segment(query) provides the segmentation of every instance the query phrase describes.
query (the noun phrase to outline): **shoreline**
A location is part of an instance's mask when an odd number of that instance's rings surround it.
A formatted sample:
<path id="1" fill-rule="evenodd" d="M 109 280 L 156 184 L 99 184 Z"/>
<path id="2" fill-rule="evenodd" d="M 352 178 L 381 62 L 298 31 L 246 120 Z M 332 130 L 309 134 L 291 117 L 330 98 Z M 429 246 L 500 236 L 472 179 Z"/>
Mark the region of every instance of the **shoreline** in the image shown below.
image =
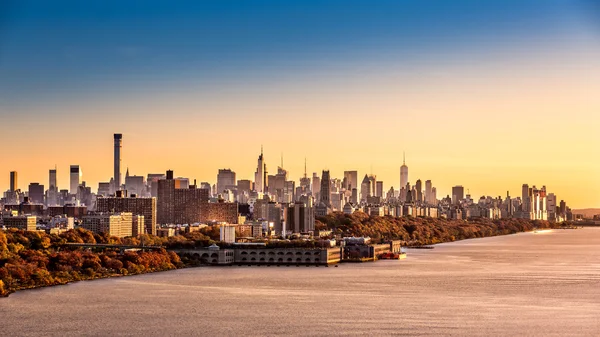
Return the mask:
<path id="1" fill-rule="evenodd" d="M 1 296 L 0 297 L 8 297 L 12 294 L 18 292 L 47 288 L 58 286 L 63 286 L 80 282 L 125 277 L 143 275 L 164 272 L 195 268 L 212 267 L 208 265 L 185 265 L 184 267 L 165 270 L 160 270 L 123 275 L 124 274 L 115 273 L 98 277 L 94 277 L 77 280 L 74 280 L 47 285 L 33 286 L 24 287 L 15 289 Z M 463 242 L 473 240 L 508 236 L 528 233 L 533 234 L 538 234 L 551 233 L 555 230 L 560 229 L 583 229 L 577 227 L 575 228 L 554 228 L 537 230 L 525 231 L 513 233 L 487 236 L 435 243 L 435 244 L 415 246 L 403 246 L 403 249 L 431 250 L 440 245 L 452 243 Z M 261 264 L 256 266 L 261 267 Z"/>

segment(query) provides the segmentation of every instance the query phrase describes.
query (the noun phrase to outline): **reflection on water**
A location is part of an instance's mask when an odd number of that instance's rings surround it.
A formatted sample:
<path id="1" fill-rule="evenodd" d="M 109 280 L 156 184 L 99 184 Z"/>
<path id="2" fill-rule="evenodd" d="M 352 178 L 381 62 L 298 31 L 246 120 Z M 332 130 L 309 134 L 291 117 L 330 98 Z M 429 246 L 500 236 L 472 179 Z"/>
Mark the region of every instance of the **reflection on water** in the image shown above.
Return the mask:
<path id="1" fill-rule="evenodd" d="M 526 335 L 550 336 L 575 335 L 597 335 L 600 327 L 600 229 L 587 228 L 576 230 L 560 230 L 463 241 L 439 245 L 434 250 L 409 250 L 407 260 L 359 264 L 344 264 L 337 268 L 315 267 L 205 267 L 129 277 L 82 282 L 63 286 L 20 292 L 0 300 L 3 335 L 257 335 Z"/>

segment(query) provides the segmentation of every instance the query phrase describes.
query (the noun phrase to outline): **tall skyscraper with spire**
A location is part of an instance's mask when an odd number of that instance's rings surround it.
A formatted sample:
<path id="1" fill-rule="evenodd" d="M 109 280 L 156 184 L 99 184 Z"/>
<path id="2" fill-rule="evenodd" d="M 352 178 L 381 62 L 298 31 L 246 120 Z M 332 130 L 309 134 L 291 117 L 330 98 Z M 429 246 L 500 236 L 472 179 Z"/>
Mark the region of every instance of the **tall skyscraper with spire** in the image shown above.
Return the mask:
<path id="1" fill-rule="evenodd" d="M 403 164 L 400 169 L 400 186 L 401 188 L 406 186 L 408 183 L 408 167 L 405 162 L 405 152 L 403 155 Z"/>
<path id="2" fill-rule="evenodd" d="M 122 134 L 114 134 L 114 178 L 113 176 L 114 184 L 114 191 L 117 191 L 121 189 L 121 177 L 120 173 L 121 157 L 122 138 Z"/>
<path id="3" fill-rule="evenodd" d="M 266 164 L 264 161 L 263 148 L 261 144 L 261 153 L 258 159 L 257 170 L 255 173 L 255 188 L 256 192 L 262 192 L 262 193 L 266 192 L 266 175 L 267 173 L 266 168 Z"/>

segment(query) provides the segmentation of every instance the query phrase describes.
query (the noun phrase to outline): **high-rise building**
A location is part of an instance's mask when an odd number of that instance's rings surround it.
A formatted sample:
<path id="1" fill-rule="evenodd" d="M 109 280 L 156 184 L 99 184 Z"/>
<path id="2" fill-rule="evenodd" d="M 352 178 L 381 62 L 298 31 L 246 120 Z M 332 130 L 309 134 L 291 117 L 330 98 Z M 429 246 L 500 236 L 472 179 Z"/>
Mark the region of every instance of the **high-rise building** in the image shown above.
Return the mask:
<path id="1" fill-rule="evenodd" d="M 401 188 L 406 186 L 408 183 L 408 167 L 405 163 L 405 155 L 403 155 L 403 164 L 400 169 L 400 186 Z"/>
<path id="2" fill-rule="evenodd" d="M 530 194 L 531 196 L 531 191 L 528 185 L 529 184 L 523 184 L 522 187 L 522 201 L 521 199 L 522 205 L 522 212 L 530 212 L 531 210 L 531 201 Z"/>
<path id="3" fill-rule="evenodd" d="M 359 188 L 358 183 L 358 175 L 357 171 L 344 171 L 344 186 L 341 186 L 346 190 L 350 191 L 354 188 Z"/>
<path id="4" fill-rule="evenodd" d="M 15 192 L 18 188 L 18 176 L 16 171 L 11 171 L 10 174 L 10 192 Z"/>
<path id="5" fill-rule="evenodd" d="M 266 176 L 267 172 L 266 167 L 266 163 L 264 162 L 263 149 L 261 145 L 261 153 L 258 159 L 257 168 L 256 172 L 255 173 L 255 188 L 256 192 L 266 192 L 267 179 Z"/>
<path id="6" fill-rule="evenodd" d="M 80 184 L 82 174 L 79 165 L 71 165 L 70 168 L 70 186 L 69 193 L 73 195 L 77 194 L 78 188 Z"/>
<path id="7" fill-rule="evenodd" d="M 375 196 L 382 198 L 383 196 L 383 182 L 381 181 L 377 181 L 376 184 L 376 191 Z"/>
<path id="8" fill-rule="evenodd" d="M 173 171 L 168 170 L 165 178 L 158 181 L 157 215 L 158 223 L 163 224 L 189 224 L 197 222 L 202 222 L 206 217 L 209 191 L 206 189 L 198 189 L 194 184 L 187 188 L 179 188 L 173 178 Z"/>
<path id="9" fill-rule="evenodd" d="M 221 193 L 225 190 L 231 190 L 235 189 L 236 185 L 236 173 L 229 169 L 219 169 L 217 177 L 217 193 Z"/>
<path id="10" fill-rule="evenodd" d="M 301 202 L 296 202 L 292 204 L 287 205 L 284 210 L 284 218 L 286 222 L 286 229 L 295 233 L 304 233 L 314 231 L 315 213 L 314 206 L 309 202 L 308 204 Z"/>
<path id="11" fill-rule="evenodd" d="M 51 206 L 59 205 L 58 204 L 58 195 L 57 176 L 57 172 L 56 168 L 54 169 L 50 169 L 49 172 L 49 187 L 47 191 L 46 198 L 46 205 Z"/>
<path id="12" fill-rule="evenodd" d="M 328 170 L 323 170 L 322 173 L 321 183 L 320 194 L 320 201 L 329 207 L 331 204 L 331 202 L 330 197 L 331 199 L 330 190 L 331 187 L 330 182 L 330 174 Z"/>
<path id="13" fill-rule="evenodd" d="M 369 196 L 372 196 L 371 191 L 371 181 L 369 178 L 367 174 L 366 173 L 361 184 L 361 201 L 366 201 Z"/>
<path id="14" fill-rule="evenodd" d="M 307 170 L 306 159 L 305 157 L 304 175 L 300 180 L 300 188 L 299 195 L 304 194 L 309 194 L 311 190 L 311 180 L 307 175 Z"/>
<path id="15" fill-rule="evenodd" d="M 430 205 L 433 204 L 432 198 L 433 190 L 432 182 L 431 180 L 427 180 L 425 183 L 425 203 L 430 204 Z"/>
<path id="16" fill-rule="evenodd" d="M 118 213 L 125 212 L 133 214 L 133 216 L 143 216 L 144 225 L 143 226 L 145 233 L 149 234 L 156 235 L 157 213 L 157 199 L 152 197 L 148 198 L 130 197 L 125 196 L 121 193 L 117 193 L 117 196 L 111 197 L 98 197 L 96 201 L 96 210 L 103 213 L 118 212 Z"/>
<path id="17" fill-rule="evenodd" d="M 453 204 L 457 204 L 464 199 L 464 187 L 459 185 L 457 186 L 452 187 L 452 202 Z"/>
<path id="18" fill-rule="evenodd" d="M 120 172 L 121 160 L 122 135 L 122 134 L 114 134 L 114 178 L 113 176 L 114 182 L 114 190 L 117 191 L 121 189 L 121 170 Z"/>
<path id="19" fill-rule="evenodd" d="M 319 194 L 320 194 L 321 188 L 321 180 L 319 176 L 318 176 L 316 172 L 313 173 L 312 182 L 312 194 L 316 199 Z"/>
<path id="20" fill-rule="evenodd" d="M 57 179 L 57 172 L 56 168 L 54 169 L 50 169 L 49 172 L 49 189 L 54 189 L 58 190 Z"/>
<path id="21" fill-rule="evenodd" d="M 415 186 L 416 192 L 416 200 L 417 202 L 421 202 L 423 201 L 422 182 L 419 178 L 416 182 Z"/>
<path id="22" fill-rule="evenodd" d="M 129 170 L 127 169 L 125 177 L 125 190 L 129 195 L 134 194 L 139 197 L 142 196 L 146 196 L 146 184 L 144 176 L 129 176 Z"/>
<path id="23" fill-rule="evenodd" d="M 376 196 L 376 176 L 372 174 L 371 173 L 368 177 L 370 182 L 370 189 L 371 187 L 370 194 L 372 196 Z"/>
<path id="24" fill-rule="evenodd" d="M 43 204 L 44 202 L 44 185 L 40 185 L 39 183 L 30 183 L 28 189 L 28 193 L 30 202 L 36 204 Z"/>

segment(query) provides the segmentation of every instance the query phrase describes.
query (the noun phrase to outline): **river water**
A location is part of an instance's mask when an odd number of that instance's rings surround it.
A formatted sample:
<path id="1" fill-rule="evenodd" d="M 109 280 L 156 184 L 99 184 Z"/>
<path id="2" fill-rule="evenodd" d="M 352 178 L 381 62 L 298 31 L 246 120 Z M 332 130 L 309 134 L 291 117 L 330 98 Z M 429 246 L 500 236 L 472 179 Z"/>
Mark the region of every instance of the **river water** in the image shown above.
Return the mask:
<path id="1" fill-rule="evenodd" d="M 408 335 L 413 336 L 438 335 L 459 335 L 498 336 L 515 335 L 556 336 L 573 335 L 600 336 L 600 227 L 576 230 L 559 230 L 462 241 L 438 245 L 432 250 L 408 250 L 407 260 L 357 264 L 342 264 L 336 267 L 205 267 L 119 278 L 81 282 L 63 286 L 18 292 L 0 300 L 1 335 L 7 336 L 156 335 L 254 335 Z"/>

